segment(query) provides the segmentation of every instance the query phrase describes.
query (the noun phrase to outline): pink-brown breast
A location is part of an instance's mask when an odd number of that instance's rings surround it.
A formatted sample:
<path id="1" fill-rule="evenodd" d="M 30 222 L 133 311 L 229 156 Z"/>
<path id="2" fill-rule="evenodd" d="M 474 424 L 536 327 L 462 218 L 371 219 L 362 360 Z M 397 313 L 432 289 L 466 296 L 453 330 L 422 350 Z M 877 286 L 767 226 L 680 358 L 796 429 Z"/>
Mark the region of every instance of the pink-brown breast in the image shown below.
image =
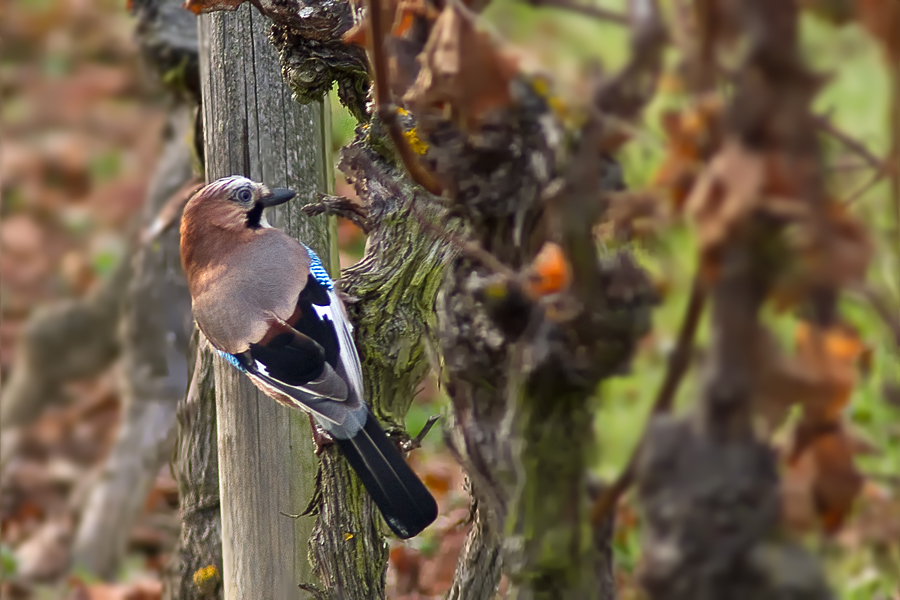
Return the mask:
<path id="1" fill-rule="evenodd" d="M 193 302 L 193 314 L 200 328 L 213 345 L 219 349 L 233 354 L 245 351 L 251 343 L 259 342 L 265 335 L 273 319 L 287 320 L 294 312 L 299 295 L 305 284 L 309 270 L 309 258 L 305 249 L 296 241 L 279 230 L 270 228 L 250 229 L 244 227 L 227 230 L 209 221 L 193 221 L 182 226 L 182 244 L 187 237 L 191 239 L 189 252 L 182 252 L 183 263 Z"/>

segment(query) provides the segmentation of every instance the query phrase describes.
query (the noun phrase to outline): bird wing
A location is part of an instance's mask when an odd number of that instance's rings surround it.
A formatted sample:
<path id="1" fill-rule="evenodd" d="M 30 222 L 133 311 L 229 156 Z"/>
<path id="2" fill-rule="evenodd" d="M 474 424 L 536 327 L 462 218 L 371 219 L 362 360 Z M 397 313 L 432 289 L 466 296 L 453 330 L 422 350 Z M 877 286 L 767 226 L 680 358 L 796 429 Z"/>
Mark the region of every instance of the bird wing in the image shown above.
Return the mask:
<path id="1" fill-rule="evenodd" d="M 343 373 L 355 394 L 360 399 L 364 398 L 363 380 L 360 361 L 352 333 L 353 329 L 346 314 L 345 308 L 336 291 L 332 289 L 328 290 L 329 304 L 323 307 L 313 306 L 322 319 L 329 320 L 336 331 L 339 347 L 339 362 L 338 371 Z"/>
<path id="2" fill-rule="evenodd" d="M 259 342 L 251 343 L 248 350 L 233 356 L 230 361 L 246 371 L 260 388 L 282 402 L 311 412 L 322 419 L 321 424 L 329 431 L 339 436 L 352 435 L 365 423 L 366 413 L 362 392 L 362 379 L 359 361 L 342 304 L 333 289 L 328 290 L 311 276 L 298 298 L 296 310 L 287 322 L 274 317 L 269 319 L 267 332 Z M 356 418 L 348 419 L 348 414 L 353 414 Z"/>

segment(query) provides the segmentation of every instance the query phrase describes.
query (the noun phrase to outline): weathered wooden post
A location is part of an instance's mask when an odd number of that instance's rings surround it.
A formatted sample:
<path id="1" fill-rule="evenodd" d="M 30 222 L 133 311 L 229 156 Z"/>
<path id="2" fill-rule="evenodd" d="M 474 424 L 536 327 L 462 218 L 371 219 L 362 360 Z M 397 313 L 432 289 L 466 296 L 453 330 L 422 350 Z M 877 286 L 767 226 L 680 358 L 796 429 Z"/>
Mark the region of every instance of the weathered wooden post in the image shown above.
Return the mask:
<path id="1" fill-rule="evenodd" d="M 317 191 L 327 191 L 331 160 L 327 155 L 327 113 L 321 101 L 302 106 L 291 100 L 291 92 L 282 81 L 278 57 L 266 37 L 269 22 L 246 3 L 233 13 L 216 12 L 199 17 L 200 61 L 207 182 L 236 173 L 273 186 L 295 188 L 299 196 L 271 220 L 312 247 L 327 263 L 333 255 L 326 218 L 308 219 L 299 211 L 301 205 L 314 199 Z M 300 597 L 298 584 L 312 580 L 307 547 L 314 520 L 292 519 L 280 513 L 300 513 L 313 495 L 317 465 L 307 416 L 279 405 L 256 390 L 248 380 L 218 358 L 215 374 L 222 526 L 224 598 L 282 599 Z"/>

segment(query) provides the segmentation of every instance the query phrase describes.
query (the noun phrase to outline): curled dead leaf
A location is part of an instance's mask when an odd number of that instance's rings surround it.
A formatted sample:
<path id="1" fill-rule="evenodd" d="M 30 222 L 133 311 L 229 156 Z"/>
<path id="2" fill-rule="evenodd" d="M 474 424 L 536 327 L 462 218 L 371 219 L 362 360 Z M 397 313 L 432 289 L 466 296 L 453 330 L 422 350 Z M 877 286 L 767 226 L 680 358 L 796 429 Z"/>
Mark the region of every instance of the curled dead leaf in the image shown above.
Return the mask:
<path id="1" fill-rule="evenodd" d="M 717 247 L 731 237 L 736 228 L 759 204 L 761 191 L 764 184 L 765 168 L 763 156 L 749 150 L 739 142 L 732 140 L 726 144 L 698 179 L 686 201 L 685 210 L 696 226 L 699 244 L 703 250 L 708 251 Z"/>
<path id="2" fill-rule="evenodd" d="M 770 432 L 783 422 L 790 408 L 798 404 L 803 410 L 801 426 L 813 429 L 835 425 L 840 422 L 842 412 L 848 404 L 857 378 L 857 365 L 867 350 L 856 334 L 845 327 L 838 325 L 823 329 L 801 321 L 795 331 L 796 350 L 793 356 L 786 357 L 770 333 L 761 328 L 752 346 L 758 367 L 758 384 L 755 411 Z M 794 455 L 803 449 L 795 448 Z"/>
<path id="3" fill-rule="evenodd" d="M 842 426 L 836 426 L 826 431 L 817 433 L 805 443 L 803 452 L 790 462 L 783 478 L 783 508 L 786 521 L 789 526 L 801 531 L 810 529 L 816 521 L 826 533 L 834 533 L 842 526 L 850 512 L 856 499 L 863 487 L 864 479 L 855 466 L 854 457 L 854 443 Z"/>
<path id="4" fill-rule="evenodd" d="M 818 526 L 830 534 L 840 528 L 850 511 L 864 481 L 855 465 L 854 457 L 865 448 L 849 434 L 842 420 L 842 415 L 849 402 L 857 377 L 857 366 L 866 350 L 858 336 L 847 327 L 835 325 L 825 328 L 801 321 L 795 329 L 795 354 L 786 357 L 768 332 L 761 328 L 753 347 L 758 367 L 758 395 L 754 408 L 770 430 L 781 424 L 792 407 L 798 406 L 803 410 L 793 432 L 791 446 L 785 454 L 786 470 L 782 479 L 782 501 L 785 521 L 793 529 L 805 531 Z"/>
<path id="5" fill-rule="evenodd" d="M 837 202 L 828 202 L 822 210 L 813 210 L 807 191 L 817 176 L 817 165 L 810 157 L 797 157 L 785 152 L 762 152 L 750 149 L 739 141 L 733 139 L 725 142 L 723 147 L 697 179 L 685 204 L 685 211 L 694 224 L 700 246 L 704 253 L 704 276 L 714 278 L 717 271 L 716 252 L 757 217 L 764 216 L 786 225 L 777 245 L 784 254 L 778 258 L 779 267 L 772 296 L 783 307 L 803 301 L 812 290 L 838 288 L 861 279 L 871 258 L 872 248 L 862 224 Z"/>
<path id="6" fill-rule="evenodd" d="M 863 280 L 874 250 L 862 222 L 852 215 L 844 205 L 836 202 L 830 202 L 825 212 L 824 232 L 816 237 L 813 232 L 806 232 L 797 243 L 796 250 L 799 254 L 805 271 L 809 273 L 808 278 L 813 285 L 837 288 Z M 817 225 L 810 222 L 807 228 Z"/>
<path id="7" fill-rule="evenodd" d="M 674 208 L 681 209 L 702 168 L 702 160 L 709 155 L 717 145 L 721 134 L 718 122 L 722 107 L 721 99 L 716 96 L 709 95 L 700 98 L 697 103 L 683 111 L 668 111 L 662 114 L 661 123 L 667 138 L 667 148 L 665 156 L 653 177 L 653 185 L 668 189 Z"/>
<path id="8" fill-rule="evenodd" d="M 476 130 L 483 118 L 491 111 L 512 105 L 510 83 L 519 70 L 515 61 L 501 53 L 487 34 L 477 29 L 472 14 L 457 3 L 449 3 L 435 23 L 424 50 L 419 58 L 421 65 L 417 79 L 404 98 L 419 113 L 435 112 L 440 113 L 449 107 L 452 119 L 464 130 Z"/>

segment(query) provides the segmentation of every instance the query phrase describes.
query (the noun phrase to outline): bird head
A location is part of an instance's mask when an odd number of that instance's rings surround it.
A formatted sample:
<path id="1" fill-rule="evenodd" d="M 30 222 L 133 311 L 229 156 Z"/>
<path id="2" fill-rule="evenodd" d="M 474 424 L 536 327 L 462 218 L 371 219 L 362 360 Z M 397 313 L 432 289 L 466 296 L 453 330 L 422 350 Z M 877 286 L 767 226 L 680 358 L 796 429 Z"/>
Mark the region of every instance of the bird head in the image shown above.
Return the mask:
<path id="1" fill-rule="evenodd" d="M 219 260 L 241 244 L 264 232 L 268 225 L 263 213 L 266 208 L 285 203 L 297 194 L 289 189 L 271 188 L 241 176 L 232 176 L 217 180 L 202 188 L 191 197 L 184 209 L 181 222 L 181 246 L 182 264 L 187 275 L 202 269 L 212 261 Z"/>
<path id="2" fill-rule="evenodd" d="M 265 208 L 282 204 L 293 198 L 297 192 L 281 188 L 270 189 L 265 185 L 241 176 L 232 176 L 217 180 L 200 189 L 189 201 L 185 207 L 182 222 L 182 229 L 187 225 L 206 225 L 228 230 L 255 229 L 268 226 L 263 213 Z"/>

